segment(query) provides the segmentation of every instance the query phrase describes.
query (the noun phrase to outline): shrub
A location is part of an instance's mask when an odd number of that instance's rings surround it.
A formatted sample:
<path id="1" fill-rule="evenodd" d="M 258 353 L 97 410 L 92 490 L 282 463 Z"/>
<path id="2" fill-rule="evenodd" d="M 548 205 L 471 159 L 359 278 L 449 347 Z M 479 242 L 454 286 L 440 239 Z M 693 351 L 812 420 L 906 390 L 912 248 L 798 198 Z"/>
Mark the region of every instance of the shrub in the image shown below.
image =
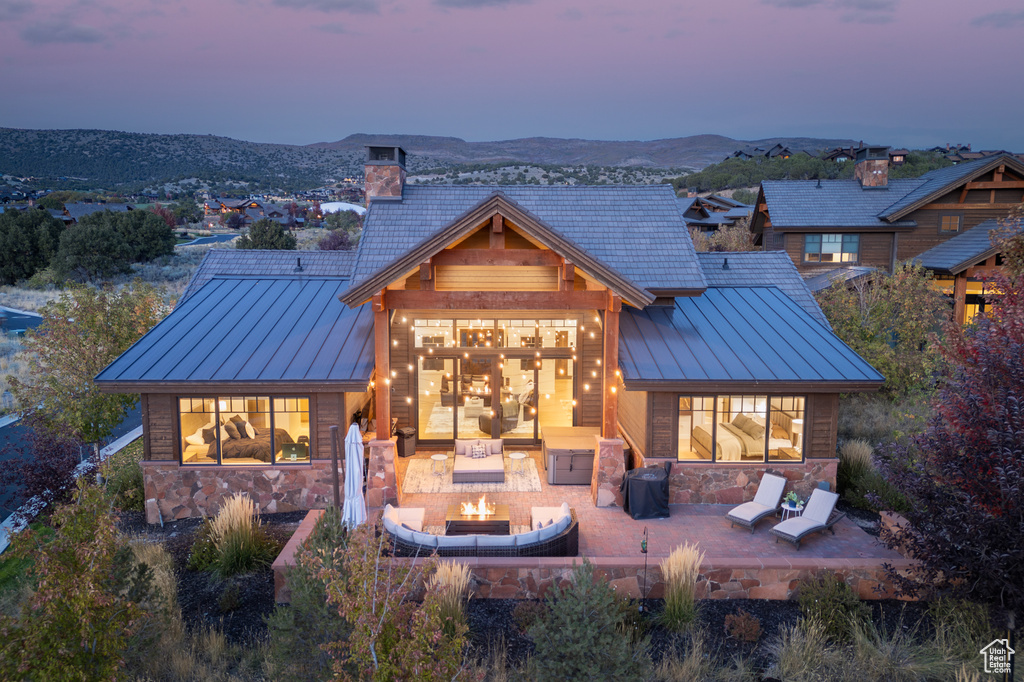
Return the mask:
<path id="1" fill-rule="evenodd" d="M 434 573 L 430 575 L 427 581 L 427 591 L 436 595 L 445 634 L 450 637 L 455 635 L 456 631 L 461 627 L 465 627 L 467 622 L 466 603 L 468 599 L 467 592 L 470 580 L 469 565 L 449 560 L 439 562 L 435 567 Z"/>
<path id="2" fill-rule="evenodd" d="M 724 620 L 725 631 L 727 635 L 741 641 L 751 643 L 759 640 L 762 633 L 761 625 L 759 619 L 751 614 L 740 608 L 736 614 L 727 614 Z"/>
<path id="3" fill-rule="evenodd" d="M 317 243 L 320 250 L 331 251 L 338 250 L 345 251 L 352 250 L 353 245 L 348 234 L 342 230 L 332 230 Z"/>
<path id="4" fill-rule="evenodd" d="M 549 680 L 641 680 L 649 664 L 646 642 L 636 646 L 620 633 L 621 614 L 619 598 L 605 580 L 595 580 L 593 565 L 585 557 L 582 564 L 574 567 L 571 580 L 550 591 L 546 599 L 550 610 L 529 628 L 528 633 L 535 644 L 535 653 L 531 663 L 533 679 L 543 682 Z"/>
<path id="5" fill-rule="evenodd" d="M 263 218 L 254 222 L 250 228 L 249 233 L 240 237 L 236 243 L 236 248 L 243 249 L 295 250 L 297 242 L 295 236 L 286 232 L 281 224 L 269 218 Z"/>
<path id="6" fill-rule="evenodd" d="M 213 539 L 212 520 L 205 517 L 202 523 L 197 530 L 187 561 L 187 567 L 191 570 L 203 571 L 216 569 L 219 559 L 219 554 Z"/>
<path id="7" fill-rule="evenodd" d="M 107 458 L 99 468 L 105 480 L 104 486 L 108 499 L 115 508 L 126 511 L 143 511 L 145 498 L 143 474 L 140 464 L 143 454 L 143 444 L 141 439 L 134 442 Z"/>
<path id="8" fill-rule="evenodd" d="M 997 631 L 992 627 L 989 610 L 985 605 L 947 597 L 943 597 L 930 603 L 929 612 L 935 632 L 935 647 L 939 650 L 946 652 L 952 661 L 959 661 L 970 668 L 975 668 L 977 672 L 981 672 L 981 660 L 978 655 L 979 643 L 987 643 L 997 638 Z"/>
<path id="9" fill-rule="evenodd" d="M 221 508 L 211 524 L 210 532 L 212 541 L 217 551 L 217 559 L 215 570 L 223 577 L 229 576 L 248 571 L 271 563 L 279 550 L 278 544 L 267 535 L 258 518 L 258 513 L 252 499 L 240 493 L 235 493 Z"/>
<path id="10" fill-rule="evenodd" d="M 547 613 L 548 607 L 543 601 L 525 600 L 517 603 L 513 610 L 512 615 L 513 621 L 521 632 L 526 633 L 529 629 L 538 619 L 543 618 Z"/>
<path id="11" fill-rule="evenodd" d="M 130 549 L 119 544 L 116 529 L 101 490 L 83 485 L 79 486 L 78 503 L 59 506 L 51 519 L 57 532 L 51 542 L 42 545 L 36 544 L 33 530 L 15 536 L 12 545 L 15 557 L 35 558 L 29 574 L 37 588 L 17 619 L 0 616 L 0 679 L 67 680 L 113 679 L 124 662 L 125 653 L 135 640 L 146 614 L 141 604 L 150 603 L 152 594 L 152 570 L 134 561 Z"/>
<path id="12" fill-rule="evenodd" d="M 837 487 L 847 501 L 855 507 L 875 511 L 890 510 L 902 512 L 908 508 L 907 499 L 875 468 L 872 456 L 872 447 L 864 440 L 854 440 L 844 443 L 840 448 L 839 466 L 837 473 Z"/>
<path id="13" fill-rule="evenodd" d="M 227 584 L 218 598 L 218 607 L 222 613 L 228 613 L 238 608 L 241 604 L 241 594 L 238 585 L 232 582 Z"/>
<path id="14" fill-rule="evenodd" d="M 870 617 L 870 608 L 860 601 L 849 585 L 843 580 L 832 574 L 824 574 L 818 578 L 803 581 L 798 588 L 798 603 L 806 621 L 820 625 L 824 636 L 835 642 L 846 642 L 851 638 L 854 628 L 859 624 L 865 623 Z"/>
<path id="15" fill-rule="evenodd" d="M 902 441 L 923 431 L 933 412 L 929 400 L 930 394 L 918 392 L 904 396 L 894 401 L 878 395 L 859 395 L 843 396 L 839 402 L 838 425 L 838 435 L 843 440 L 860 439 L 875 444 Z"/>
<path id="16" fill-rule="evenodd" d="M 687 543 L 674 549 L 660 565 L 662 577 L 665 583 L 665 597 L 664 610 L 661 616 L 662 623 L 671 630 L 680 631 L 690 626 L 697 619 L 698 607 L 696 601 L 696 582 L 701 564 L 704 560 L 705 555 L 696 544 Z"/>
<path id="17" fill-rule="evenodd" d="M 329 506 L 321 515 L 310 534 L 296 555 L 294 567 L 288 572 L 287 579 L 291 595 L 290 605 L 278 605 L 266 620 L 270 634 L 267 655 L 269 674 L 272 679 L 293 682 L 327 678 L 331 675 L 332 659 L 326 648 L 329 643 L 345 641 L 351 628 L 334 605 L 328 602 L 326 582 L 319 571 L 325 567 L 330 575 L 342 577 L 341 569 L 347 538 L 338 509 Z"/>
<path id="18" fill-rule="evenodd" d="M 935 647 L 933 643 L 920 641 L 917 625 L 905 629 L 901 619 L 892 631 L 877 628 L 870 620 L 856 623 L 852 629 L 852 645 L 851 660 L 845 665 L 850 678 L 883 682 L 915 682 L 922 680 L 947 679 L 953 671 L 953 667 L 947 657 L 946 652 Z"/>
<path id="19" fill-rule="evenodd" d="M 873 450 L 869 443 L 861 439 L 844 442 L 839 449 L 839 460 L 837 474 L 837 492 L 844 493 L 857 481 L 874 468 L 872 460 Z"/>
<path id="20" fill-rule="evenodd" d="M 834 653 L 830 648 L 824 626 L 821 622 L 812 618 L 804 620 L 793 626 L 780 628 L 778 635 L 765 648 L 773 662 L 765 675 L 789 682 L 821 682 L 838 679 L 831 670 Z"/>
<path id="21" fill-rule="evenodd" d="M 10 284 L 31 277 L 38 271 L 46 268 L 57 249 L 63 224 L 44 210 L 31 209 L 24 211 L 7 211 L 0 214 L 0 282 Z"/>

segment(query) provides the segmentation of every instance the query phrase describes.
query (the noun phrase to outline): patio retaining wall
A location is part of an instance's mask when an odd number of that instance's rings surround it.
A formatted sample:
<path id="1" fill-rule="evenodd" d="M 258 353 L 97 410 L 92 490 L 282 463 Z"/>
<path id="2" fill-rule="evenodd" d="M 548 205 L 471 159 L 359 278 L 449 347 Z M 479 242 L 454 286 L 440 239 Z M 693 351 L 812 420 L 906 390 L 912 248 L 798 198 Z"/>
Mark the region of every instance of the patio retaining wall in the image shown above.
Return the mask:
<path id="1" fill-rule="evenodd" d="M 835 490 L 838 459 L 813 459 L 798 463 L 737 464 L 719 463 L 712 465 L 700 463 L 679 462 L 660 458 L 639 458 L 638 466 L 662 466 L 665 461 L 674 461 L 670 478 L 670 504 L 737 504 L 753 500 L 762 475 L 767 472 L 787 478 L 786 492 L 795 491 L 801 498 L 807 498 L 820 482 L 828 482 L 830 490 Z"/>
<path id="2" fill-rule="evenodd" d="M 701 599 L 768 599 L 783 600 L 795 598 L 795 589 L 801 580 L 825 574 L 841 576 L 861 598 L 867 600 L 896 598 L 882 564 L 883 560 L 855 558 L 829 559 L 790 557 L 755 559 L 708 557 L 702 566 L 697 585 L 697 596 Z M 582 562 L 582 557 L 549 557 L 545 558 L 456 558 L 452 560 L 469 565 L 472 573 L 471 590 L 474 598 L 517 599 L 542 599 L 548 591 L 570 577 L 574 565 Z M 663 598 L 665 588 L 658 565 L 661 558 L 651 558 L 645 573 L 643 558 L 594 557 L 595 575 L 608 580 L 617 592 L 635 598 Z M 288 602 L 287 572 L 294 563 L 294 556 L 300 543 L 308 536 L 321 512 L 317 510 L 310 512 L 273 564 L 275 579 L 275 599 L 282 604 Z M 912 560 L 884 560 L 902 573 L 912 570 Z M 394 559 L 404 563 L 415 561 L 411 559 Z"/>
<path id="3" fill-rule="evenodd" d="M 324 508 L 333 502 L 333 486 L 330 460 L 314 460 L 310 465 L 286 466 L 204 467 L 186 467 L 176 463 L 149 461 L 141 461 L 146 499 L 145 503 L 147 522 L 153 524 L 166 520 L 215 515 L 225 500 L 237 492 L 247 493 L 255 502 L 262 513 L 272 513 Z"/>

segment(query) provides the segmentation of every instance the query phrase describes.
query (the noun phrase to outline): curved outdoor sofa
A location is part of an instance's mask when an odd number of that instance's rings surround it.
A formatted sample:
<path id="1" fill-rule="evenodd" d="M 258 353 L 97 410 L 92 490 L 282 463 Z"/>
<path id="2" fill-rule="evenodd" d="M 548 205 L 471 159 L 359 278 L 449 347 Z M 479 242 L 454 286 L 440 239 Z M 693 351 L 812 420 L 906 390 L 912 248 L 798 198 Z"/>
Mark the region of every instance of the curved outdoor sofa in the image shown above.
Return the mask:
<path id="1" fill-rule="evenodd" d="M 406 557 L 437 555 L 443 557 L 516 557 L 577 556 L 579 551 L 579 527 L 578 518 L 574 509 L 569 508 L 568 517 L 562 514 L 552 520 L 550 525 L 524 533 L 509 535 L 472 535 L 439 536 L 422 532 L 412 524 L 396 525 L 394 517 L 388 518 L 387 508 L 381 515 L 383 529 L 393 556 Z M 406 510 L 394 509 L 398 518 L 409 516 Z M 418 515 L 414 512 L 410 515 L 414 518 Z"/>

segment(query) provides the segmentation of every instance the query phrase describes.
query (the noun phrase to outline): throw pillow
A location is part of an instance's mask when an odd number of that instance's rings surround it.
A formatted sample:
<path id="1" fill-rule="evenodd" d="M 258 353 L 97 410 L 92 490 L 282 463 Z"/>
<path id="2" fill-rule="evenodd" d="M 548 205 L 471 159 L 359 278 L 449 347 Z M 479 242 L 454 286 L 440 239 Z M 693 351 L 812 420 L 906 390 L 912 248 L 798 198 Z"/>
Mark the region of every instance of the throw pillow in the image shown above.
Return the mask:
<path id="1" fill-rule="evenodd" d="M 771 437 L 778 439 L 788 439 L 789 435 L 784 428 L 776 424 L 772 426 L 772 433 Z"/>
<path id="2" fill-rule="evenodd" d="M 250 438 L 247 430 L 248 422 L 244 421 L 240 423 L 236 423 L 236 427 L 239 433 L 239 438 L 246 439 Z"/>
<path id="3" fill-rule="evenodd" d="M 207 444 L 213 443 L 216 439 L 216 428 L 205 428 L 201 430 L 204 443 Z"/>
<path id="4" fill-rule="evenodd" d="M 545 524 L 541 521 L 537 521 L 534 526 L 534 530 L 540 530 L 544 525 Z"/>
<path id="5" fill-rule="evenodd" d="M 477 443 L 471 446 L 470 453 L 471 458 L 478 459 L 487 457 L 487 451 L 486 446 L 481 443 Z"/>
<path id="6" fill-rule="evenodd" d="M 254 439 L 258 433 L 251 423 L 245 422 L 245 428 L 246 434 L 250 439 Z"/>
<path id="7" fill-rule="evenodd" d="M 245 422 L 244 418 L 237 414 L 234 414 L 228 421 L 235 423 L 236 427 Z"/>
<path id="8" fill-rule="evenodd" d="M 238 429 L 234 422 L 228 421 L 224 424 L 224 428 L 228 435 L 232 439 L 240 439 L 241 437 Z"/>
<path id="9" fill-rule="evenodd" d="M 406 523 L 401 523 L 400 526 L 411 531 L 416 530 L 414 529 Z"/>

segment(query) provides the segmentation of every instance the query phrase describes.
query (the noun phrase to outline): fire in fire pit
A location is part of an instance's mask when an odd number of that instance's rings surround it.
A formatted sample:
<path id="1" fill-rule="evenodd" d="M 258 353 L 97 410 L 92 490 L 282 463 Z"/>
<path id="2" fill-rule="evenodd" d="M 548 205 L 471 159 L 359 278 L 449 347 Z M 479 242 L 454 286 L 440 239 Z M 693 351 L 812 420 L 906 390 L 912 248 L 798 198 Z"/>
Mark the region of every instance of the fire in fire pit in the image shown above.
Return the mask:
<path id="1" fill-rule="evenodd" d="M 461 511 L 463 516 L 479 516 L 482 518 L 486 516 L 495 514 L 495 506 L 492 504 L 487 504 L 485 500 L 485 496 L 481 496 L 478 503 L 466 502 L 461 503 Z"/>

